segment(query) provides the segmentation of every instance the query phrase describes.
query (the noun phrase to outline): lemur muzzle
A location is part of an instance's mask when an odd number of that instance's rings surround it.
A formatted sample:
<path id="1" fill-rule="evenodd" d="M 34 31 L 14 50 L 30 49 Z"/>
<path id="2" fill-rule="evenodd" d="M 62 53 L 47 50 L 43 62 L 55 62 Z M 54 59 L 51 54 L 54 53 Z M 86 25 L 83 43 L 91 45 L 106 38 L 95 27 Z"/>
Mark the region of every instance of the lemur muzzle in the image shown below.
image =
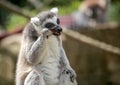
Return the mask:
<path id="1" fill-rule="evenodd" d="M 60 35 L 62 31 L 62 28 L 60 26 L 56 25 L 57 26 L 52 27 L 51 30 L 52 31 L 54 35 Z"/>

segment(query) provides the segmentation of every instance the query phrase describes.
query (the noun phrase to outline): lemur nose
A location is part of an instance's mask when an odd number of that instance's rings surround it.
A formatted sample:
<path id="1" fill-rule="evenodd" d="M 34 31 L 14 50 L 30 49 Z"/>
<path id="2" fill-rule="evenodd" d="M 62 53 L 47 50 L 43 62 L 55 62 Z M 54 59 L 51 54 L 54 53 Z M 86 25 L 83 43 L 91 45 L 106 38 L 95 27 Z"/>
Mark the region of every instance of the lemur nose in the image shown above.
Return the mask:
<path id="1" fill-rule="evenodd" d="M 62 32 L 62 28 L 59 26 L 55 26 L 52 28 L 54 31 L 61 32 Z"/>
<path id="2" fill-rule="evenodd" d="M 59 26 L 58 31 L 61 32 L 62 30 L 61 26 L 60 28 Z"/>

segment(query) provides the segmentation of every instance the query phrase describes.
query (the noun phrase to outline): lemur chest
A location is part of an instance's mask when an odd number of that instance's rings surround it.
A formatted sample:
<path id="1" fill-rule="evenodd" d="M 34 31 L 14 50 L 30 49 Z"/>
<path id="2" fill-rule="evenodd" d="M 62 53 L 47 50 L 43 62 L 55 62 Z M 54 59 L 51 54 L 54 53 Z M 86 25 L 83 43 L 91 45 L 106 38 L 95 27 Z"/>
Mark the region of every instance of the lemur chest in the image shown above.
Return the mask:
<path id="1" fill-rule="evenodd" d="M 46 40 L 46 44 L 45 49 L 46 47 L 44 55 L 45 53 L 44 57 L 45 55 L 45 58 L 49 58 L 48 59 L 44 59 L 47 60 L 49 59 L 50 58 L 54 60 L 58 60 L 60 56 L 60 39 L 59 38 L 55 36 L 52 36 L 47 39 Z M 43 60 L 43 61 L 44 61 L 44 60 Z"/>
<path id="2" fill-rule="evenodd" d="M 56 85 L 57 82 L 58 84 L 58 80 L 60 79 L 58 79 L 60 71 L 59 65 L 60 65 L 59 61 L 60 61 L 61 54 L 60 53 L 60 42 L 56 37 L 52 37 L 51 35 L 51 38 L 47 40 L 46 41 L 46 47 L 45 45 L 46 48 L 44 54 L 43 53 L 44 58 L 43 58 L 41 63 L 39 64 L 41 65 L 38 65 L 39 68 L 44 75 L 45 78 L 48 84 L 46 85 Z"/>
<path id="3" fill-rule="evenodd" d="M 43 45 L 45 45 L 43 49 L 44 49 L 44 51 L 40 57 L 42 57 L 41 62 L 42 63 L 54 62 L 55 60 L 55 62 L 59 61 L 60 56 L 61 56 L 60 52 L 61 46 L 61 42 L 59 38 L 60 37 L 57 37 L 53 35 L 51 36 L 47 39 L 46 39 L 44 43 L 46 43 Z M 41 53 L 41 52 L 40 51 L 40 53 Z"/>

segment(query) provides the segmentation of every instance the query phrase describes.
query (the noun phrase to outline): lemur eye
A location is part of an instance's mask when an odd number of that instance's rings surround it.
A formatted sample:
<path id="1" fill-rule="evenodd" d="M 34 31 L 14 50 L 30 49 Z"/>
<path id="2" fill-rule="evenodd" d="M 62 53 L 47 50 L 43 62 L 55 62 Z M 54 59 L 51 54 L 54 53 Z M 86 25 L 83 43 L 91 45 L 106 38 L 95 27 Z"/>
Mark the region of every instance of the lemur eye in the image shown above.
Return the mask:
<path id="1" fill-rule="evenodd" d="M 57 24 L 60 24 L 60 21 L 57 17 Z"/>
<path id="2" fill-rule="evenodd" d="M 51 28 L 55 26 L 54 24 L 49 22 L 50 23 L 46 23 L 45 26 L 47 28 Z"/>

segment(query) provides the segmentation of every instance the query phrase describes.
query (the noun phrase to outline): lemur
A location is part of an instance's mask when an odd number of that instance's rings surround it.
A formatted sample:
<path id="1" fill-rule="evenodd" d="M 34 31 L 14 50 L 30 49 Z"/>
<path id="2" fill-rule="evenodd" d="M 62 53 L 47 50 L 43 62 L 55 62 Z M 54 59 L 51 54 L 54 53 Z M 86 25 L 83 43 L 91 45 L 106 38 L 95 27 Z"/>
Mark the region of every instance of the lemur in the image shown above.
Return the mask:
<path id="1" fill-rule="evenodd" d="M 79 10 L 71 14 L 71 15 L 74 23 L 70 26 L 73 26 L 70 28 L 77 28 L 79 29 L 81 27 L 94 27 L 97 23 L 100 24 L 108 22 L 108 13 L 110 5 L 110 0 L 83 0 L 83 1 L 79 7 Z"/>
<path id="2" fill-rule="evenodd" d="M 74 70 L 72 69 L 68 60 L 65 52 L 62 46 L 62 41 L 60 37 L 62 30 L 63 29 L 59 26 L 60 22 L 60 21 L 57 14 L 58 10 L 57 8 L 54 8 L 48 11 L 44 11 L 32 18 L 31 17 L 30 23 L 28 23 L 23 32 L 23 34 L 20 51 L 19 54 L 17 63 L 16 78 L 16 85 L 77 85 L 76 78 L 76 74 Z"/>

